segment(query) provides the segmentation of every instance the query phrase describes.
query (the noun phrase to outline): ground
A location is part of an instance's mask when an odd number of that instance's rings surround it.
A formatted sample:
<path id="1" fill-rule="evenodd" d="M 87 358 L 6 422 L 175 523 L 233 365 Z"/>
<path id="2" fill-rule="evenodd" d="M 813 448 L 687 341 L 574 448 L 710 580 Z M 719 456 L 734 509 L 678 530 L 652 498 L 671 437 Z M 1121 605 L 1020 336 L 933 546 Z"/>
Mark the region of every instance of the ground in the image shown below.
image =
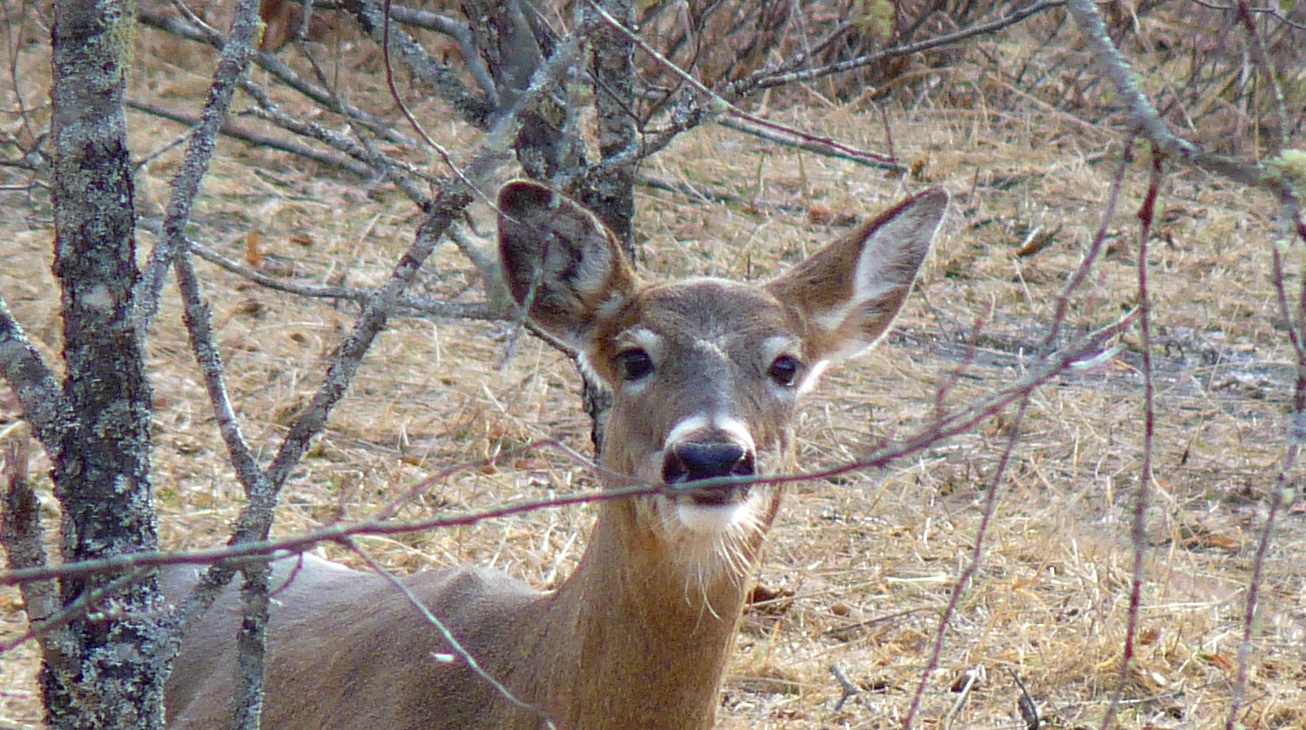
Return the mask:
<path id="1" fill-rule="evenodd" d="M 749 607 L 724 689 L 722 728 L 884 728 L 900 726 L 928 666 L 917 727 L 1020 728 L 1021 684 L 1048 727 L 1096 728 L 1117 693 L 1120 728 L 1223 728 L 1235 688 L 1248 589 L 1285 443 L 1294 364 L 1271 282 L 1270 200 L 1201 173 L 1172 168 L 1162 184 L 1161 214 L 1147 248 L 1157 415 L 1134 661 L 1120 686 L 1134 557 L 1131 528 L 1144 460 L 1142 343 L 1137 326 L 1113 342 L 1119 349 L 1036 390 L 1021 422 L 1013 408 L 891 467 L 805 482 L 790 489 L 756 579 L 763 599 Z M 896 331 L 875 352 L 828 374 L 801 411 L 801 463 L 808 470 L 839 466 L 928 426 L 939 409 L 956 409 L 1014 383 L 1035 366 L 1061 293 L 1102 225 L 1106 231 L 1104 254 L 1070 302 L 1063 345 L 1138 306 L 1138 211 L 1149 161 L 1127 161 L 1116 218 L 1100 220 L 1123 153 L 1115 135 L 1052 115 L 1014 118 L 921 104 L 885 108 L 896 151 L 917 172 L 908 179 L 709 127 L 688 134 L 641 170 L 637 225 L 642 271 L 652 277 L 719 276 L 761 280 L 910 192 L 937 185 L 952 191 L 954 205 Z M 283 535 L 371 514 L 435 472 L 551 437 L 587 451 L 589 424 L 579 409 L 578 378 L 567 359 L 505 324 L 414 318 L 399 318 L 375 345 L 347 398 L 285 489 L 276 532 Z M 378 282 L 413 236 L 417 216 L 398 194 L 274 151 L 224 139 L 194 216 L 198 241 L 240 261 L 258 250 L 265 268 L 288 280 L 361 286 Z M 232 392 L 247 436 L 268 459 L 356 314 L 352 306 L 278 293 L 201 262 Z M 171 294 L 149 337 L 155 397 L 155 482 L 162 544 L 177 551 L 221 542 L 241 503 Z M 1303 512 L 1281 512 L 1265 554 L 1239 721 L 1247 728 L 1306 728 L 1306 575 Z M 363 540 L 379 561 L 402 572 L 469 561 L 500 569 L 543 589 L 557 583 L 581 555 L 590 507 L 542 510 L 461 528 Z M 52 230 L 47 199 L 0 190 L 0 292 L 52 363 L 59 348 L 58 299 L 50 273 Z M 542 449 L 435 481 L 398 515 L 413 519 L 590 488 L 594 478 L 556 450 Z M 874 107 L 811 104 L 770 118 L 867 149 L 884 147 L 884 127 Z M 40 728 L 36 649 L 30 641 L 6 653 L 0 665 L 0 728 Z M 473 269 L 452 245 L 443 245 L 427 268 L 425 290 L 446 297 L 474 284 Z M 174 149 L 139 170 L 140 215 L 157 221 L 179 159 Z M 138 156 L 160 149 L 180 128 L 134 111 L 129 117 Z M 17 591 L 0 589 L 0 643 L 25 631 Z M 474 207 L 469 232 L 488 251 L 493 219 L 483 204 Z M 159 73 L 193 106 L 203 79 Z M 0 402 L 0 432 L 16 431 L 17 407 L 6 392 Z M 941 617 L 961 576 L 970 576 L 937 646 Z M 41 480 L 47 527 L 57 526 L 57 505 Z M 1001 479 L 992 480 L 1012 436 L 1018 436 Z M 839 674 L 861 691 L 842 703 Z M 1306 253 L 1283 249 L 1293 272 Z M 1036 254 L 1016 255 L 1034 239 L 1046 243 Z"/>

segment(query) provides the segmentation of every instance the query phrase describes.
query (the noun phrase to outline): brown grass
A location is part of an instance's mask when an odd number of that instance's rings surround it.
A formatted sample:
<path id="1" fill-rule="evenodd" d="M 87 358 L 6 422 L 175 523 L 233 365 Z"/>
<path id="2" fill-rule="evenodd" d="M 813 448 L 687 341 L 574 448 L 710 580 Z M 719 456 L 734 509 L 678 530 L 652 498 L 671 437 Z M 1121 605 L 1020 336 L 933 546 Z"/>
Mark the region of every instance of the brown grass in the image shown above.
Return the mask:
<path id="1" fill-rule="evenodd" d="M 919 428 L 966 351 L 964 341 L 976 317 L 987 316 L 971 365 L 946 398 L 962 404 L 1012 381 L 1044 334 L 1055 297 L 1096 229 L 1120 148 L 1111 137 L 1037 105 L 1001 111 L 922 106 L 889 109 L 897 152 L 923 172 L 906 186 L 866 169 L 707 128 L 686 135 L 644 170 L 654 178 L 728 192 L 751 205 L 708 205 L 680 194 L 643 190 L 638 221 L 647 273 L 767 277 L 837 234 L 851 217 L 865 215 L 926 184 L 949 187 L 956 199 L 943 234 L 896 334 L 871 355 L 830 375 L 802 413 L 802 453 L 808 467 L 833 466 L 857 457 L 879 439 Z M 1117 723 L 1126 728 L 1222 728 L 1229 704 L 1250 568 L 1284 438 L 1292 366 L 1270 288 L 1267 200 L 1204 176 L 1180 171 L 1164 181 L 1162 220 L 1151 250 L 1158 378 L 1157 478 L 1148 517 L 1148 555 L 1140 638 Z M 726 686 L 722 728 L 896 728 L 911 701 L 948 596 L 971 551 L 988 480 L 1011 426 L 1009 415 L 888 471 L 808 483 L 791 490 L 757 581 L 781 597 L 749 610 Z M 1131 575 L 1130 518 L 1143 451 L 1137 341 L 1126 337 L 1124 353 L 1094 371 L 1069 375 L 1034 395 L 978 571 L 947 631 L 940 667 L 928 680 L 920 727 L 943 726 L 967 669 L 985 673 L 952 721 L 952 727 L 1019 728 L 1017 673 L 1052 727 L 1096 727 L 1118 685 Z M 494 455 L 549 435 L 586 450 L 588 424 L 578 409 L 577 379 L 564 358 L 527 338 L 505 360 L 504 325 L 400 319 L 379 339 L 351 393 L 286 488 L 276 532 L 288 535 L 339 519 L 360 519 L 441 467 Z M 412 207 L 391 192 L 330 175 L 285 155 L 224 140 L 195 215 L 200 239 L 238 258 L 252 233 L 266 255 L 304 276 L 362 285 L 379 280 L 414 232 Z M 288 416 L 309 397 L 354 310 L 262 289 L 201 263 L 233 394 L 249 439 L 268 455 L 284 434 Z M 163 545 L 179 551 L 220 542 L 241 503 L 171 296 L 150 337 L 156 409 L 154 475 Z M 544 511 L 460 529 L 362 541 L 384 563 L 404 572 L 468 561 L 497 567 L 540 587 L 550 587 L 576 563 L 592 511 L 580 507 Z M 1293 511 L 1274 534 L 1253 641 L 1245 727 L 1305 728 L 1303 515 Z M 0 292 L 52 361 L 59 348 L 48 201 L 0 191 Z M 548 451 L 437 483 L 399 515 L 412 518 L 591 487 L 594 479 L 566 459 Z M 1099 327 L 1136 303 L 1136 209 L 1147 172 L 1141 160 L 1127 171 L 1123 204 L 1091 289 L 1075 301 L 1071 321 L 1076 327 Z M 0 660 L 0 728 L 40 728 L 36 649 L 29 642 Z M 877 114 L 864 108 L 814 105 L 771 117 L 869 149 L 883 145 Z M 194 106 L 205 81 L 180 63 L 158 63 L 159 38 L 144 33 L 137 90 Z M 141 171 L 142 214 L 155 215 L 179 158 L 172 150 Z M 453 292 L 473 276 L 453 246 L 443 246 L 429 266 L 431 291 Z M 169 123 L 132 113 L 132 149 L 152 152 L 179 131 Z M 16 590 L 0 589 L 0 642 L 25 630 Z M 44 71 L 34 51 L 17 87 L 39 107 Z M 1048 248 L 1027 259 L 1013 254 L 1034 226 L 1056 232 Z M 863 692 L 835 712 L 840 690 L 828 666 L 836 663 Z M 37 463 L 48 526 L 57 526 L 57 505 Z M 18 414 L 7 393 L 0 400 L 0 429 L 11 433 Z M 475 227 L 489 236 L 493 221 L 478 207 Z M 825 209 L 836 223 L 810 223 L 807 213 Z M 18 117 L 5 114 L 5 131 L 18 134 Z"/>

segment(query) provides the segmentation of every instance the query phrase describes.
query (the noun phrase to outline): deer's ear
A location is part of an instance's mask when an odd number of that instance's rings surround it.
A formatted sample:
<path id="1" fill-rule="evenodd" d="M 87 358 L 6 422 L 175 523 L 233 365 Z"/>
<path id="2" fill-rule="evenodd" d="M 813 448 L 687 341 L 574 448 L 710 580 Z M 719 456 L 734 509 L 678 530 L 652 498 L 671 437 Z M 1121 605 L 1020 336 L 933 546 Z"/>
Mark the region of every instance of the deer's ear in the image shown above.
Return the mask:
<path id="1" fill-rule="evenodd" d="M 903 305 L 939 227 L 950 197 L 943 189 L 932 189 L 911 197 L 880 216 L 856 228 L 766 287 L 783 303 L 794 308 L 807 325 L 806 350 L 814 365 L 855 356 L 872 347 L 887 331 Z"/>
<path id="2" fill-rule="evenodd" d="M 634 292 L 638 282 L 614 235 L 594 215 L 563 194 L 533 182 L 517 181 L 506 184 L 499 193 L 499 247 L 505 278 L 514 299 L 538 326 L 583 352 L 598 321 L 618 311 Z"/>

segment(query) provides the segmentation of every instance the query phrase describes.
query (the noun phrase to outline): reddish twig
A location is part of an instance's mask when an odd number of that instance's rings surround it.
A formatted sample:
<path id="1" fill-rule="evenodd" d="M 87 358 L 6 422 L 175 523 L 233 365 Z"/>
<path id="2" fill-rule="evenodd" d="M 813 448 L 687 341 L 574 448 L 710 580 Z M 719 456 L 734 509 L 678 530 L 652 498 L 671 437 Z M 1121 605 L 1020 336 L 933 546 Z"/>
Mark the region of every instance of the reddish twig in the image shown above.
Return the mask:
<path id="1" fill-rule="evenodd" d="M 1265 524 L 1260 536 L 1251 571 L 1237 656 L 1237 672 L 1231 692 L 1230 706 L 1224 727 L 1229 730 L 1239 727 L 1238 719 L 1250 677 L 1251 650 L 1256 621 L 1256 614 L 1265 563 L 1274 526 L 1281 511 L 1294 501 L 1296 488 L 1292 477 L 1302 446 L 1306 441 L 1306 348 L 1303 344 L 1304 315 L 1306 311 L 1306 278 L 1302 282 L 1296 312 L 1290 308 L 1283 262 L 1279 248 L 1276 244 L 1272 247 L 1273 263 L 1273 281 L 1281 316 L 1295 355 L 1296 373 L 1292 403 L 1288 426 L 1288 440 L 1274 484 Z M 1286 200 L 1281 204 L 1279 221 L 1286 241 L 1294 237 L 1306 244 L 1306 233 L 1294 200 Z"/>
<path id="2" fill-rule="evenodd" d="M 1030 403 L 1032 392 L 1026 394 L 1019 402 L 1016 413 L 1012 420 L 1007 440 L 998 462 L 985 486 L 985 494 L 981 514 L 969 560 L 954 584 L 947 604 L 938 621 L 930 655 L 923 669 L 910 706 L 903 718 L 902 728 L 909 730 L 923 700 L 930 675 L 939 665 L 948 626 L 952 617 L 956 612 L 966 588 L 981 564 L 984 545 L 997 505 L 997 496 L 1019 439 L 1024 418 Z"/>
<path id="3" fill-rule="evenodd" d="M 1118 684 L 1100 726 L 1104 730 L 1110 727 L 1128 683 L 1129 668 L 1135 652 L 1142 600 L 1146 551 L 1146 512 L 1149 505 L 1152 481 L 1155 433 L 1155 389 L 1151 346 L 1150 295 L 1148 284 L 1148 243 L 1155 216 L 1155 208 L 1163 167 L 1163 157 L 1154 145 L 1148 187 L 1137 216 L 1140 222 L 1137 258 L 1137 287 L 1144 404 L 1143 452 L 1131 523 L 1131 540 L 1134 552 L 1126 627 Z"/>
<path id="4" fill-rule="evenodd" d="M 557 440 L 547 438 L 493 458 L 462 464 L 442 472 L 446 476 L 495 465 L 504 459 L 542 448 L 554 449 L 569 460 L 595 473 L 601 480 L 630 486 L 500 505 L 490 509 L 403 523 L 364 522 L 332 525 L 295 536 L 273 540 L 258 540 L 180 553 L 157 552 L 128 554 L 43 568 L 0 573 L 0 585 L 14 585 L 30 581 L 150 566 L 182 564 L 236 563 L 240 560 L 308 549 L 317 544 L 363 535 L 392 535 L 476 524 L 486 519 L 499 518 L 551 508 L 662 494 L 683 495 L 684 487 L 633 483 L 631 478 L 603 470 Z M 1107 342 L 1132 325 L 1135 317 L 1132 313 L 1030 367 L 1025 376 L 993 394 L 928 425 L 912 436 L 887 446 L 859 460 L 823 470 L 755 479 L 727 478 L 695 481 L 695 489 L 707 489 L 742 482 L 778 485 L 828 479 L 870 469 L 880 469 L 974 428 L 1067 370 L 1096 365 L 1113 350 L 1102 350 Z"/>

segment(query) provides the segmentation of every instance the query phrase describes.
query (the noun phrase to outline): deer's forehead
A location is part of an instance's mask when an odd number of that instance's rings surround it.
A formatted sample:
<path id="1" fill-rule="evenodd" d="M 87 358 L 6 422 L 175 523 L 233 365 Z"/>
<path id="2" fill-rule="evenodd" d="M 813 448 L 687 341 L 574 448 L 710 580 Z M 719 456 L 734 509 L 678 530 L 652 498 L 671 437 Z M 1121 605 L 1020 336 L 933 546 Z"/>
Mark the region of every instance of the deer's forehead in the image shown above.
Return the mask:
<path id="1" fill-rule="evenodd" d="M 776 338 L 797 337 L 792 319 L 779 301 L 766 291 L 754 286 L 712 279 L 702 279 L 650 287 L 639 294 L 608 333 L 615 339 L 656 337 L 668 346 L 693 347 L 703 343 L 712 343 L 719 347 L 745 346 Z"/>

